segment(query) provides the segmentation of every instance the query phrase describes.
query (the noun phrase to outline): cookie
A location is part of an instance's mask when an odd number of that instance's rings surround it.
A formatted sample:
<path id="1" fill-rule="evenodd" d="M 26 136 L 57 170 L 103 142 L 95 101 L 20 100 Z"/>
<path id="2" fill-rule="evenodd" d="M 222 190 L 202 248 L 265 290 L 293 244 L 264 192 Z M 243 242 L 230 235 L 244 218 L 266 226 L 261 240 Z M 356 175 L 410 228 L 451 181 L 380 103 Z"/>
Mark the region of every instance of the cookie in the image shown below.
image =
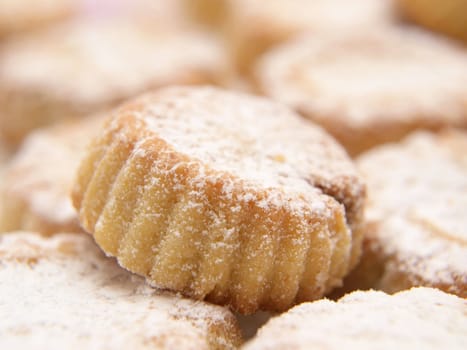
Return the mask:
<path id="1" fill-rule="evenodd" d="M 446 126 L 467 126 L 467 53 L 452 43 L 417 30 L 392 28 L 391 29 L 317 36 L 308 36 L 297 39 L 274 50 L 265 56 L 258 65 L 256 75 L 258 89 L 266 95 L 287 103 L 306 117 L 320 124 L 343 144 L 350 154 L 355 155 L 378 144 L 398 140 L 411 131 L 419 128 L 436 129 Z"/>
<path id="2" fill-rule="evenodd" d="M 80 160 L 84 154 L 86 146 L 92 137 L 98 133 L 103 123 L 103 117 L 95 116 L 83 120 L 63 122 L 34 132 L 27 138 L 15 156 L 5 166 L 0 183 L 0 232 L 19 230 L 28 230 L 37 231 L 47 235 L 57 232 L 82 232 L 77 217 L 69 197 L 74 176 Z"/>
<path id="3" fill-rule="evenodd" d="M 373 286 L 388 292 L 393 292 L 415 286 L 427 286 L 434 287 L 467 298 L 467 219 L 465 215 L 467 198 L 467 132 L 450 130 L 437 135 L 419 132 L 409 137 L 399 144 L 388 145 L 379 147 L 362 155 L 358 160 L 359 167 L 368 184 L 368 204 L 366 216 L 371 225 L 366 239 L 368 246 L 364 253 L 372 263 L 372 271 L 379 270 L 375 277 Z"/>
<path id="4" fill-rule="evenodd" d="M 155 286 L 177 291 L 191 297 L 229 306 L 241 313 L 251 313 L 259 309 L 284 310 L 296 302 L 319 297 L 341 283 L 341 279 L 358 259 L 361 239 L 360 228 L 365 189 L 344 151 L 320 128 L 302 119 L 285 107 L 265 99 L 206 87 L 175 87 L 161 90 L 130 102 L 113 113 L 104 130 L 94 141 L 80 166 L 73 193 L 73 201 L 83 227 L 93 234 L 98 245 L 110 256 L 116 256 L 122 266 L 145 277 Z"/>
<path id="5" fill-rule="evenodd" d="M 260 55 L 272 47 L 302 32 L 311 32 L 332 31 L 341 32 L 350 31 L 360 28 L 376 28 L 387 25 L 392 22 L 391 2 L 386 0 L 354 0 L 350 1 L 340 0 L 273 0 L 266 3 L 261 0 L 226 0 L 229 13 L 227 30 L 232 46 L 232 52 L 236 63 L 241 72 L 248 73 L 251 66 Z"/>
<path id="6" fill-rule="evenodd" d="M 429 0 L 396 0 L 397 8 L 402 15 L 409 20 L 433 30 L 440 32 L 461 40 L 467 44 L 467 2 L 463 0 L 447 0 L 443 1 Z"/>
<path id="7" fill-rule="evenodd" d="M 43 0 L 32 6 L 29 0 L 0 0 L 0 38 L 13 34 L 34 30 L 39 28 L 68 18 L 77 11 L 77 7 L 74 1 L 70 0 Z"/>
<path id="8" fill-rule="evenodd" d="M 123 270 L 111 259 L 106 258 L 89 236 L 63 233 L 47 238 L 34 233 L 15 232 L 0 236 L 0 274 L 1 278 L 0 307 L 6 316 L 0 319 L 1 338 L 0 347 L 6 349 L 125 349 L 236 349 L 241 340 L 235 318 L 227 309 L 201 302 L 196 302 L 150 288 L 142 279 Z"/>
<path id="9" fill-rule="evenodd" d="M 124 21 L 98 21 L 76 22 L 40 33 L 35 36 L 13 41 L 6 45 L 0 56 L 0 103 L 2 110 L 0 117 L 0 136 L 15 145 L 33 128 L 65 118 L 80 117 L 103 110 L 147 89 L 173 84 L 221 84 L 227 71 L 227 60 L 221 44 L 211 36 L 198 32 L 155 31 L 153 27 Z"/>
<path id="10" fill-rule="evenodd" d="M 330 350 L 339 349 L 408 349 L 437 349 L 444 348 L 460 350 L 467 346 L 467 300 L 430 288 L 415 288 L 391 296 L 378 291 L 356 292 L 347 295 L 337 302 L 322 300 L 311 303 L 304 303 L 281 315 L 272 319 L 260 329 L 257 336 L 243 348 L 246 350 L 299 349 L 317 348 Z"/>
<path id="11" fill-rule="evenodd" d="M 183 0 L 187 13 L 196 21 L 201 24 L 216 30 L 223 29 L 230 9 L 229 2 L 228 0 Z"/>

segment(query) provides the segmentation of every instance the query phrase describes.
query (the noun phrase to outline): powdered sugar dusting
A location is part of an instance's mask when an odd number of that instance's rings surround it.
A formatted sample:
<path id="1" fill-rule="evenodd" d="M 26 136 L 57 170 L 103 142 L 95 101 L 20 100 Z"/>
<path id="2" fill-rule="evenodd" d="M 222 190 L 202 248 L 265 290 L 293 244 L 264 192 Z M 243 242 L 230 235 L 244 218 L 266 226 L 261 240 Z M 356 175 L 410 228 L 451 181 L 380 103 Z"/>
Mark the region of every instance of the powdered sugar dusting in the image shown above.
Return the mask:
<path id="1" fill-rule="evenodd" d="M 151 284 L 180 292 L 191 297 L 229 305 L 238 312 L 251 313 L 263 307 L 282 311 L 300 299 L 307 300 L 319 297 L 327 288 L 339 284 L 359 250 L 358 230 L 353 231 L 361 222 L 361 204 L 364 198 L 363 186 L 350 160 L 340 146 L 321 129 L 304 120 L 283 106 L 264 99 L 208 87 L 173 87 L 156 91 L 129 102 L 116 111 L 105 131 L 110 138 L 101 136 L 96 139 L 98 154 L 104 153 L 96 171 L 93 153 L 83 161 L 84 179 L 91 183 L 77 190 L 87 193 L 78 207 L 84 227 L 94 235 L 97 243 L 123 266 L 146 277 Z M 285 278 L 290 282 L 285 285 L 281 282 Z M 318 277 L 321 267 L 326 271 Z"/>
<path id="2" fill-rule="evenodd" d="M 89 141 L 98 131 L 103 122 L 103 117 L 95 116 L 81 122 L 68 122 L 32 133 L 25 141 L 21 149 L 6 167 L 3 176 L 2 185 L 3 209 L 0 230 L 25 229 L 35 229 L 47 233 L 56 230 L 80 230 L 77 220 L 77 216 L 69 198 L 72 183 L 76 169 Z M 23 217 L 16 223 L 14 217 Z"/>
<path id="3" fill-rule="evenodd" d="M 163 348 L 193 348 L 206 349 L 215 348 L 215 342 L 224 342 L 226 348 L 233 348 L 238 341 L 236 325 L 232 314 L 225 309 L 200 302 L 195 302 L 157 291 L 146 286 L 143 280 L 124 271 L 111 259 L 105 258 L 87 235 L 58 234 L 52 238 L 44 239 L 33 233 L 12 233 L 3 236 L 0 241 L 0 272 L 2 283 L 0 303 L 0 310 L 9 316 L 0 320 L 2 335 L 0 342 L 3 348 L 25 347 L 27 343 L 33 348 L 44 346 L 50 349 L 69 348 L 124 348 L 128 347 L 144 349 Z"/>
<path id="4" fill-rule="evenodd" d="M 314 187 L 314 178 L 338 178 L 344 174 L 354 174 L 352 167 L 343 151 L 319 128 L 302 121 L 286 108 L 262 99 L 217 92 L 205 87 L 196 91 L 168 90 L 156 98 L 162 102 L 152 104 L 150 108 L 141 113 L 141 117 L 153 131 L 179 151 L 220 171 L 235 175 L 246 181 L 246 185 L 267 189 L 271 189 L 270 204 L 290 195 L 302 202 L 304 200 L 311 204 L 314 210 L 324 213 L 326 207 L 319 195 L 321 191 Z M 228 193 L 229 189 L 227 183 L 223 189 Z M 267 202 L 261 202 L 264 207 Z"/>
<path id="5" fill-rule="evenodd" d="M 367 181 L 370 190 L 367 214 L 368 219 L 379 223 L 376 238 L 381 241 L 381 246 L 386 255 L 393 256 L 404 264 L 403 268 L 431 283 L 459 284 L 463 290 L 467 284 L 467 218 L 464 211 L 467 206 L 467 159 L 464 151 L 467 147 L 467 133 L 450 131 L 437 136 L 426 133 L 419 133 L 412 136 L 399 145 L 389 145 L 369 152 L 360 158 L 358 164 Z"/>
<path id="6" fill-rule="evenodd" d="M 420 31 L 404 28 L 404 30 L 388 29 L 335 35 L 325 34 L 306 36 L 290 42 L 266 55 L 258 67 L 258 76 L 261 87 L 268 95 L 298 108 L 307 116 L 317 121 L 347 125 L 350 130 L 364 128 L 373 123 L 381 123 L 386 120 L 392 124 L 402 124 L 407 121 L 407 116 L 420 119 L 426 126 L 435 121 L 444 124 L 467 124 L 467 113 L 465 108 L 467 77 L 467 55 L 451 43 L 440 38 L 434 38 Z"/>
<path id="7" fill-rule="evenodd" d="M 336 302 L 326 300 L 301 304 L 288 312 L 270 320 L 259 332 L 255 338 L 244 348 L 249 350 L 258 349 L 279 349 L 284 348 L 309 349 L 311 344 L 319 344 L 319 348 L 334 349 L 344 348 L 367 349 L 374 349 L 376 344 L 378 349 L 413 349 L 417 348 L 430 349 L 446 348 L 460 350 L 467 346 L 467 336 L 465 331 L 467 327 L 467 302 L 461 298 L 428 288 L 417 288 L 390 296 L 384 293 L 372 291 L 351 293 Z"/>
<path id="8" fill-rule="evenodd" d="M 76 105 L 79 111 L 87 111 L 91 107 L 104 105 L 127 98 L 147 89 L 175 83 L 209 82 L 213 79 L 222 80 L 226 67 L 226 59 L 221 44 L 214 38 L 202 32 L 177 32 L 159 29 L 139 23 L 124 21 L 100 21 L 72 22 L 32 37 L 9 43 L 3 51 L 1 58 L 0 73 L 2 86 L 18 89 L 32 89 L 53 99 Z"/>

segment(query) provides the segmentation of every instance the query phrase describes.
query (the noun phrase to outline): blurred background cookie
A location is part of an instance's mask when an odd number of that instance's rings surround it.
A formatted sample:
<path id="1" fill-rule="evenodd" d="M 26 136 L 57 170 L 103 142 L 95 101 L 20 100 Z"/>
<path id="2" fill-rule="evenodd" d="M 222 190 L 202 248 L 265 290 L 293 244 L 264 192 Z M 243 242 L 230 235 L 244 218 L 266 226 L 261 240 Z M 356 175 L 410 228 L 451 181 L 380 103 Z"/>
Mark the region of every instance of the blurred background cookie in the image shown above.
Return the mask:
<path id="1" fill-rule="evenodd" d="M 467 344 L 467 336 L 465 330 L 467 326 L 467 300 L 430 288 L 415 288 L 391 296 L 381 292 L 372 291 L 351 293 L 336 302 L 325 300 L 302 304 L 279 316 L 272 319 L 260 329 L 257 336 L 243 348 L 246 350 L 303 349 L 317 348 L 330 350 L 351 349 L 422 349 L 435 349 L 446 348 L 459 350 L 464 349 Z"/>
<path id="2" fill-rule="evenodd" d="M 0 0 L 0 39 L 9 35 L 22 33 L 40 28 L 69 18 L 77 13 L 78 2 L 74 0 L 43 0 L 32 3 L 27 0 Z"/>
<path id="3" fill-rule="evenodd" d="M 85 116 L 90 113 L 105 109 L 147 89 L 173 84 L 220 84 L 225 81 L 228 70 L 227 60 L 222 46 L 214 37 L 200 32 L 178 32 L 155 29 L 153 26 L 140 23 L 110 20 L 102 20 L 95 20 L 74 22 L 6 43 L 0 55 L 0 137 L 15 146 L 33 128 L 62 119 Z"/>
<path id="4" fill-rule="evenodd" d="M 235 318 L 227 309 L 201 302 L 196 302 L 149 288 L 143 280 L 120 268 L 114 260 L 106 258 L 89 236 L 62 233 L 47 239 L 35 233 L 13 232 L 0 237 L 0 305 L 3 312 L 9 316 L 0 318 L 1 339 L 0 347 L 4 349 L 125 349 L 235 349 L 241 344 L 240 334 Z"/>
<path id="5" fill-rule="evenodd" d="M 204 25 L 220 32 L 225 31 L 226 20 L 231 10 L 229 4 L 229 0 L 183 0 L 185 7 L 186 13 L 192 17 L 196 21 Z"/>
<path id="6" fill-rule="evenodd" d="M 113 112 L 104 129 L 94 140 L 79 169 L 73 193 L 73 202 L 79 213 L 80 222 L 107 254 L 117 257 L 120 264 L 131 271 L 146 276 L 149 282 L 157 286 L 180 292 L 191 297 L 230 306 L 241 313 L 251 313 L 260 309 L 283 310 L 300 301 L 317 298 L 341 284 L 342 278 L 357 261 L 360 253 L 362 212 L 365 189 L 343 149 L 320 128 L 304 120 L 287 108 L 266 99 L 205 87 L 178 87 L 163 89 L 130 102 Z"/>
<path id="7" fill-rule="evenodd" d="M 467 1 L 463 0 L 445 0 L 441 1 L 435 0 L 396 0 L 397 10 L 407 19 L 420 25 L 441 33 L 449 35 L 462 41 L 467 44 Z"/>
<path id="8" fill-rule="evenodd" d="M 306 117 L 321 125 L 342 143 L 352 156 L 381 143 L 398 140 L 411 131 L 418 128 L 437 129 L 446 126 L 467 126 L 467 53 L 449 41 L 418 30 L 406 28 L 387 28 L 376 30 L 300 37 L 273 50 L 263 57 L 256 68 L 256 81 L 259 90 L 269 97 L 287 103 Z"/>
<path id="9" fill-rule="evenodd" d="M 228 15 L 225 20 L 228 24 L 227 30 L 228 38 L 236 64 L 241 72 L 247 73 L 258 56 L 274 46 L 298 34 L 306 31 L 311 33 L 323 31 L 340 32 L 346 32 L 358 29 L 367 28 L 374 30 L 382 26 L 388 25 L 392 20 L 391 1 L 385 0 L 274 0 L 266 2 L 262 0 L 225 0 L 228 7 Z"/>
<path id="10" fill-rule="evenodd" d="M 394 292 L 416 286 L 426 286 L 435 287 L 467 298 L 467 224 L 465 212 L 467 205 L 467 132 L 449 130 L 437 135 L 426 133 L 414 134 L 398 144 L 391 144 L 379 147 L 360 156 L 357 164 L 368 184 L 368 203 L 366 215 L 370 225 L 365 238 L 363 264 L 347 280 L 356 288 L 374 287 L 389 292 Z M 373 281 L 367 279 L 372 276 Z"/>
<path id="11" fill-rule="evenodd" d="M 100 131 L 104 118 L 100 116 L 94 116 L 84 120 L 63 122 L 34 132 L 29 135 L 15 156 L 6 164 L 0 179 L 0 232 L 19 230 L 32 230 L 47 235 L 59 232 L 82 232 L 74 209 L 69 198 L 72 184 L 80 159 L 84 155 L 85 149 L 91 138 Z"/>

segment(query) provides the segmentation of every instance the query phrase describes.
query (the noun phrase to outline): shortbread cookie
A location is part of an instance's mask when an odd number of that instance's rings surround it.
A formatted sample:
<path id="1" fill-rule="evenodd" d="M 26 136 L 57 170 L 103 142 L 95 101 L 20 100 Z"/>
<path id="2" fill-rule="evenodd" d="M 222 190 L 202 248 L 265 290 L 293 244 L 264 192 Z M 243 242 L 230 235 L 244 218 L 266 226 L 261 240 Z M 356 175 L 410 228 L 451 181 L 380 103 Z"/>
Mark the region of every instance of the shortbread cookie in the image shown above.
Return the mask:
<path id="1" fill-rule="evenodd" d="M 416 30 L 390 29 L 345 34 L 303 37 L 274 50 L 259 63 L 256 76 L 259 89 L 265 94 L 292 106 L 306 117 L 320 124 L 343 144 L 349 152 L 354 155 L 377 144 L 397 140 L 416 128 L 436 129 L 449 125 L 467 126 L 467 54 L 452 43 Z"/>
<path id="2" fill-rule="evenodd" d="M 298 349 L 325 349 L 329 350 L 352 349 L 379 349 L 383 350 L 402 349 L 451 349 L 461 350 L 467 348 L 467 300 L 430 288 L 415 288 L 391 296 L 381 292 L 372 291 L 351 293 L 338 301 L 322 300 L 312 303 L 303 303 L 284 314 L 272 319 L 259 331 L 257 336 L 243 348 L 246 350 Z"/>
<path id="3" fill-rule="evenodd" d="M 301 32 L 309 32 L 334 31 L 339 32 L 352 31 L 359 28 L 376 28 L 387 25 L 392 22 L 391 2 L 386 0 L 271 0 L 266 2 L 262 0 L 225 0 L 229 7 L 229 21 L 228 31 L 235 61 L 242 72 L 247 72 L 257 57 L 275 45 L 284 41 Z"/>
<path id="4" fill-rule="evenodd" d="M 212 37 L 202 33 L 154 31 L 154 28 L 127 22 L 126 21 L 77 22 L 29 37 L 9 43 L 0 54 L 0 104 L 2 108 L 0 115 L 0 136 L 15 144 L 28 132 L 35 127 L 60 119 L 87 115 L 114 105 L 131 96 L 151 88 L 172 84 L 221 83 L 225 77 L 227 62 L 222 45 Z"/>
<path id="5" fill-rule="evenodd" d="M 360 230 L 364 188 L 345 152 L 320 128 L 303 120 L 283 106 L 258 97 L 226 92 L 212 88 L 180 88 L 165 89 L 142 97 L 115 111 L 101 135 L 96 138 L 79 169 L 73 197 L 83 227 L 94 235 L 96 241 L 107 254 L 117 257 L 120 264 L 129 270 L 145 276 L 152 285 L 181 292 L 185 295 L 230 306 L 242 313 L 251 313 L 258 309 L 284 310 L 296 302 L 318 298 L 338 284 L 359 256 L 361 235 Z"/>
<path id="6" fill-rule="evenodd" d="M 426 27 L 462 40 L 467 44 L 467 1 L 463 0 L 446 0 L 442 1 L 434 0 L 396 0 L 398 9 L 406 18 Z"/>
<path id="7" fill-rule="evenodd" d="M 76 214 L 69 198 L 72 183 L 80 160 L 90 139 L 98 133 L 103 123 L 103 117 L 96 116 L 83 120 L 63 123 L 39 130 L 31 134 L 25 141 L 16 155 L 5 167 L 0 183 L 0 232 L 19 230 L 27 230 L 38 231 L 46 235 L 58 232 L 82 232 Z"/>
<path id="8" fill-rule="evenodd" d="M 372 271 L 381 270 L 374 286 L 390 293 L 413 286 L 428 286 L 435 287 L 467 298 L 467 217 L 464 212 L 467 205 L 467 133 L 458 131 L 446 131 L 437 136 L 427 133 L 417 133 L 398 144 L 382 146 L 362 155 L 358 160 L 359 168 L 367 180 L 369 196 L 367 217 L 372 226 L 372 230 L 366 238 L 368 246 L 365 252 L 371 255 L 369 259 L 374 261 Z"/>
<path id="9" fill-rule="evenodd" d="M 229 0 L 183 0 L 187 10 L 187 13 L 197 21 L 202 24 L 215 29 L 223 29 L 230 8 L 229 4 Z"/>
<path id="10" fill-rule="evenodd" d="M 33 6 L 29 0 L 0 0 L 0 38 L 13 34 L 35 29 L 68 18 L 77 10 L 76 2 L 72 0 L 43 0 L 35 2 Z"/>
<path id="11" fill-rule="evenodd" d="M 5 349 L 208 349 L 234 349 L 240 344 L 240 337 L 235 318 L 227 309 L 201 302 L 196 302 L 158 291 L 147 286 L 143 280 L 120 268 L 113 259 L 106 258 L 88 235 L 58 234 L 50 238 L 44 238 L 34 233 L 20 233 L 16 232 L 0 236 L 0 308 L 4 316 L 0 320 L 0 348 Z"/>

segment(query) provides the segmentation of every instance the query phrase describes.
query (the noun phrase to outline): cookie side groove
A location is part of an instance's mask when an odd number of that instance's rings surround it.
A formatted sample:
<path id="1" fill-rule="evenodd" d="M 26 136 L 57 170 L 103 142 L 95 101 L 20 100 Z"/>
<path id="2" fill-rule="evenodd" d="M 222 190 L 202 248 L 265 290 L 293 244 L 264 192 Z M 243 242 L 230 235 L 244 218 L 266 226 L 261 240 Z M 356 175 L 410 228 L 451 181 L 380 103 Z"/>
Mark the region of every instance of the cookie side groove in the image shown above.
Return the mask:
<path id="1" fill-rule="evenodd" d="M 306 225 L 302 222 L 303 218 L 288 212 L 282 226 L 284 231 L 279 231 L 278 244 L 279 248 L 276 254 L 276 258 L 273 275 L 270 283 L 272 287 L 269 293 L 269 303 L 275 306 L 275 310 L 280 311 L 288 308 L 294 300 L 299 289 L 300 281 L 305 267 L 304 264 L 311 241 L 312 226 Z M 314 215 L 310 213 L 304 213 L 303 216 L 308 214 L 311 221 L 315 220 Z M 321 220 L 317 219 L 318 223 Z"/>
<path id="2" fill-rule="evenodd" d="M 144 184 L 139 190 L 136 208 L 131 210 L 134 216 L 125 236 L 120 243 L 119 250 L 117 256 L 121 265 L 126 267 L 137 273 L 148 274 L 152 275 L 158 256 L 164 254 L 163 247 L 164 242 L 170 234 L 179 234 L 176 226 L 176 220 L 180 216 L 180 212 L 183 208 L 184 182 L 179 180 L 184 178 L 188 166 L 180 165 L 187 161 L 178 155 L 163 141 L 157 138 L 151 138 L 146 146 L 142 145 L 140 152 L 149 163 L 146 173 L 146 180 Z M 170 263 L 168 269 L 172 268 Z"/>
<path id="3" fill-rule="evenodd" d="M 216 284 L 212 292 L 207 296 L 207 300 L 216 303 L 228 304 L 231 299 L 232 292 L 231 287 L 233 277 L 241 250 L 241 245 L 239 241 L 241 233 L 245 228 L 247 218 L 244 214 L 243 206 L 238 202 L 236 206 L 223 210 L 227 204 L 223 202 L 220 207 L 210 209 L 213 211 L 215 219 L 211 224 L 214 230 L 218 230 L 221 232 L 226 232 L 226 246 L 228 255 L 224 256 L 221 265 L 217 265 L 219 269 L 223 268 L 222 274 Z M 234 197 L 233 192 L 230 196 Z M 234 181 L 232 179 L 228 181 Z"/>
<path id="4" fill-rule="evenodd" d="M 101 147 L 105 149 L 102 158 L 91 173 L 93 174 L 85 188 L 81 190 L 84 194 L 81 204 L 77 206 L 78 211 L 81 224 L 88 232 L 94 232 L 96 224 L 107 201 L 108 196 L 119 173 L 131 154 L 135 146 L 140 139 L 145 137 L 146 133 L 141 128 L 142 123 L 137 121 L 131 116 L 125 115 L 118 119 L 110 119 L 108 124 L 111 131 L 110 135 L 104 134 Z M 129 123 L 135 124 L 135 128 L 130 130 L 125 129 L 125 125 Z M 85 159 L 83 168 L 79 170 L 83 172 L 87 169 L 86 164 L 90 164 L 89 160 Z M 96 143 L 101 146 L 99 138 Z M 79 186 L 74 190 L 79 192 Z M 108 148 L 104 145 L 107 140 Z"/>
<path id="5" fill-rule="evenodd" d="M 269 231 L 267 224 L 270 223 L 270 218 L 267 212 L 262 208 L 259 207 L 255 204 L 262 199 L 256 198 L 252 194 L 250 202 L 246 202 L 243 208 L 245 217 L 249 217 L 249 224 L 245 222 L 239 234 L 239 238 L 240 246 L 235 258 L 235 263 L 231 283 L 233 289 L 232 294 L 233 304 L 240 306 L 243 313 L 249 313 L 257 309 L 261 302 L 264 288 L 268 281 L 265 279 L 270 267 L 273 263 L 272 253 L 274 248 L 274 240 L 277 239 L 276 235 L 273 231 Z"/>
<path id="6" fill-rule="evenodd" d="M 324 229 L 316 228 L 312 226 L 311 242 L 305 262 L 305 269 L 301 277 L 299 290 L 297 294 L 296 301 L 299 302 L 317 298 L 324 293 L 324 286 L 330 271 L 332 248 L 331 243 L 328 238 L 329 234 L 329 229 Z"/>
<path id="7" fill-rule="evenodd" d="M 333 198 L 344 206 L 345 210 L 345 221 L 351 230 L 352 240 L 350 259 L 350 270 L 358 263 L 361 252 L 361 245 L 363 238 L 363 227 L 362 227 L 364 211 L 364 206 L 366 195 L 366 186 L 364 185 L 355 178 L 342 177 L 335 181 L 338 183 L 344 184 L 344 189 L 335 186 L 335 184 L 319 178 L 318 178 L 308 182 L 313 184 L 325 194 Z"/>
<path id="8" fill-rule="evenodd" d="M 148 282 L 155 287 L 172 290 L 195 299 L 203 299 L 224 305 L 244 314 L 252 313 L 260 309 L 283 311 L 299 300 L 308 300 L 321 297 L 324 292 L 338 284 L 348 268 L 352 238 L 349 227 L 355 222 L 346 223 L 346 212 L 360 200 L 360 187 L 353 192 L 340 180 L 341 176 L 357 177 L 343 151 L 319 129 L 308 128 L 298 116 L 270 102 L 245 96 L 235 96 L 208 88 L 173 88 L 146 95 L 121 108 L 111 123 L 116 129 L 107 142 L 108 146 L 87 187 L 82 206 L 88 206 L 86 214 L 89 227 L 97 217 L 98 225 L 90 228 L 97 242 L 106 253 L 116 257 L 122 267 L 146 277 Z M 327 180 L 334 187 L 335 196 L 325 194 L 315 183 Z M 244 102 L 253 106 L 232 112 L 226 105 Z M 99 189 L 100 203 L 91 203 L 90 199 Z M 307 147 L 302 148 L 302 138 Z M 259 125 L 247 125 L 251 121 Z"/>
<path id="9" fill-rule="evenodd" d="M 206 226 L 202 242 L 204 249 L 200 259 L 196 277 L 191 288 L 194 290 L 200 290 L 199 294 L 204 297 L 217 294 L 219 298 L 227 299 L 229 292 L 227 286 L 230 284 L 233 265 L 237 259 L 234 255 L 238 247 L 237 241 L 239 236 L 239 229 L 229 223 L 229 218 L 232 213 L 232 209 L 227 205 L 223 186 L 220 180 L 229 182 L 230 180 L 226 175 L 222 175 L 217 179 L 205 184 L 206 188 L 203 192 L 203 194 L 207 200 L 206 219 Z"/>
<path id="10" fill-rule="evenodd" d="M 141 189 L 144 184 L 150 164 L 146 158 L 138 152 L 139 144 L 134 148 L 118 173 L 108 195 L 106 203 L 103 208 L 95 227 L 94 234 L 95 240 L 109 253 L 117 256 L 120 242 L 128 232 L 128 228 L 134 217 L 134 211 Z M 148 142 L 142 142 L 144 145 Z"/>
<path id="11" fill-rule="evenodd" d="M 99 138 L 95 138 L 87 148 L 87 155 L 81 162 L 76 174 L 74 185 L 71 196 L 72 202 L 74 207 L 79 210 L 81 208 L 86 190 L 93 176 L 94 168 L 95 170 L 105 154 L 105 152 L 109 146 L 111 140 L 113 136 L 114 131 L 110 126 L 110 120 L 108 119 L 103 127 L 103 133 Z"/>
<path id="12" fill-rule="evenodd" d="M 203 222 L 202 211 L 202 207 L 190 204 L 191 200 L 189 194 L 185 194 L 175 202 L 167 217 L 167 221 L 168 225 L 164 235 L 157 248 L 157 253 L 154 257 L 153 265 L 150 275 L 151 280 L 155 285 L 174 290 L 179 290 L 188 295 L 193 296 L 193 292 L 189 287 L 192 280 L 196 275 L 197 266 L 199 263 L 199 252 L 202 248 L 202 244 L 196 244 L 201 241 L 203 227 L 198 222 Z"/>
<path id="13" fill-rule="evenodd" d="M 325 293 L 329 293 L 333 288 L 342 284 L 342 278 L 348 273 L 351 250 L 351 239 L 352 241 L 351 233 L 346 223 L 345 217 L 342 212 L 337 211 L 333 213 L 333 217 L 328 219 L 328 223 L 327 226 L 330 227 L 330 233 L 333 232 L 331 235 L 332 244 L 334 248 L 332 253 L 329 274 L 329 278 L 325 286 Z"/>

